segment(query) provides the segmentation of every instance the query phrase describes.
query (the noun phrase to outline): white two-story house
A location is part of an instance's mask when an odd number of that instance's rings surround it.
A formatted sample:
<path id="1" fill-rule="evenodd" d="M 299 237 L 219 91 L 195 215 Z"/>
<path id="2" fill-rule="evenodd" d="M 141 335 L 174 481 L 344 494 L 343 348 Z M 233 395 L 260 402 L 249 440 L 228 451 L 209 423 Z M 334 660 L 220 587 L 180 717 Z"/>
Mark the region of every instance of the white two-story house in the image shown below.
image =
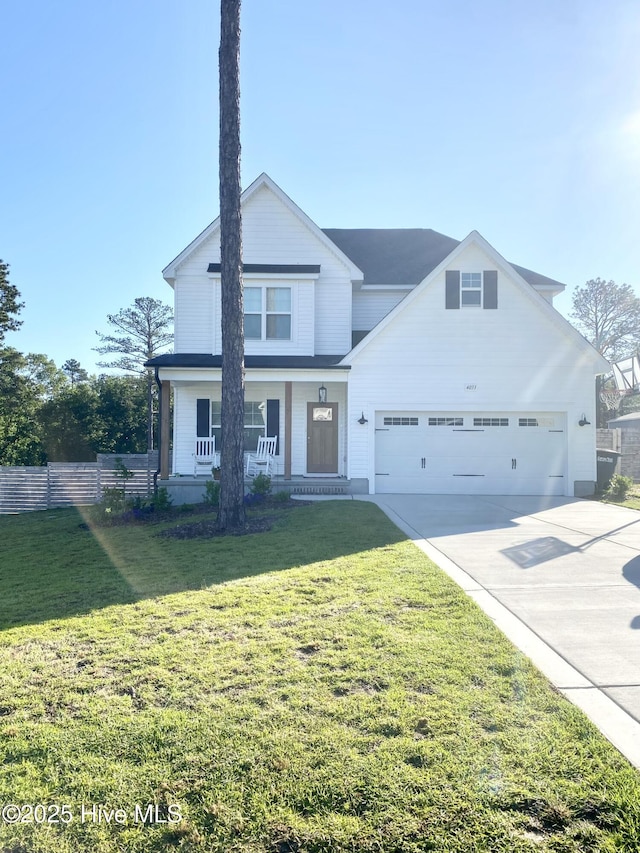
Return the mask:
<path id="1" fill-rule="evenodd" d="M 552 307 L 553 298 L 564 285 L 508 262 L 475 231 L 460 242 L 428 229 L 321 229 L 266 175 L 261 175 L 242 195 L 245 327 L 245 450 L 254 451 L 259 436 L 277 436 L 275 475 L 281 483 L 301 492 L 326 481 L 352 492 L 589 495 L 596 480 L 594 376 L 608 370 L 608 362 Z M 220 449 L 221 323 L 219 221 L 215 220 L 162 271 L 175 296 L 175 352 L 150 361 L 161 385 L 160 480 L 170 484 L 193 476 L 196 439 L 214 436 Z M 172 445 L 167 414 L 170 388 L 174 395 Z"/>

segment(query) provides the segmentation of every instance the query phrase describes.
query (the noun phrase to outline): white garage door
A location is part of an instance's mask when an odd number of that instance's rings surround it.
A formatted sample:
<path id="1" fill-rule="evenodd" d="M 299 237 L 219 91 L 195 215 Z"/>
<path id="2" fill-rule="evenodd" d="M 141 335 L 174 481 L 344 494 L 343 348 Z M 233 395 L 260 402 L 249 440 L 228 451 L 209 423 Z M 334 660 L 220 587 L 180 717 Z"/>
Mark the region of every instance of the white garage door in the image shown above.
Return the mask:
<path id="1" fill-rule="evenodd" d="M 564 495 L 566 486 L 566 443 L 565 418 L 562 413 L 490 413 L 402 412 L 376 412 L 376 493 L 485 494 Z"/>

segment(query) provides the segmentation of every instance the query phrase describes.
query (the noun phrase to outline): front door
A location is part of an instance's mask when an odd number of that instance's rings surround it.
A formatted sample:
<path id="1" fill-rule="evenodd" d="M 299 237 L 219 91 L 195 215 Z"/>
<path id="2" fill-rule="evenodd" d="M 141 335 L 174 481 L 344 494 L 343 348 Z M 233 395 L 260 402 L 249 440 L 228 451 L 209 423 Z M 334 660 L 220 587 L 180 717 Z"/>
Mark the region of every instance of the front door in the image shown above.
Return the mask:
<path id="1" fill-rule="evenodd" d="M 307 403 L 307 472 L 311 474 L 338 474 L 338 403 Z"/>

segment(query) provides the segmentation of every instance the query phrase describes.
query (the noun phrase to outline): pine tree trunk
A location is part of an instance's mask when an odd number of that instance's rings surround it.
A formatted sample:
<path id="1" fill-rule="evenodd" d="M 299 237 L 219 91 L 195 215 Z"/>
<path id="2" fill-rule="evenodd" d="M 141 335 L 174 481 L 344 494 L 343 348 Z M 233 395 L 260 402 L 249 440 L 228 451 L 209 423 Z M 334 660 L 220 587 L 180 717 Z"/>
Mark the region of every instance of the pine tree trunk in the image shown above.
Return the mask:
<path id="1" fill-rule="evenodd" d="M 217 524 L 220 530 L 237 530 L 245 526 L 244 490 L 244 324 L 242 270 L 240 146 L 239 71 L 240 24 L 240 0 L 221 0 L 221 35 L 219 55 L 220 101 L 220 134 L 219 147 L 222 331 L 221 469 L 221 486 Z"/>

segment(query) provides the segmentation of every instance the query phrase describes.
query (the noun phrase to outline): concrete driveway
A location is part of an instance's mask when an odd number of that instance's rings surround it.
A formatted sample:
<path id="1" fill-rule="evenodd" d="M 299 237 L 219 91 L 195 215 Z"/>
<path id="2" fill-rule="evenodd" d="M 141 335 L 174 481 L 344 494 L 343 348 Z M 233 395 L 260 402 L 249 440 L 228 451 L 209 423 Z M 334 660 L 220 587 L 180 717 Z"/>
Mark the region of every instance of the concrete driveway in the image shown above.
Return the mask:
<path id="1" fill-rule="evenodd" d="M 582 708 L 617 747 L 640 768 L 640 512 L 584 500 L 520 496 L 467 496 L 377 495 L 372 499 L 480 604 L 515 644 L 519 646 L 565 695 Z"/>

